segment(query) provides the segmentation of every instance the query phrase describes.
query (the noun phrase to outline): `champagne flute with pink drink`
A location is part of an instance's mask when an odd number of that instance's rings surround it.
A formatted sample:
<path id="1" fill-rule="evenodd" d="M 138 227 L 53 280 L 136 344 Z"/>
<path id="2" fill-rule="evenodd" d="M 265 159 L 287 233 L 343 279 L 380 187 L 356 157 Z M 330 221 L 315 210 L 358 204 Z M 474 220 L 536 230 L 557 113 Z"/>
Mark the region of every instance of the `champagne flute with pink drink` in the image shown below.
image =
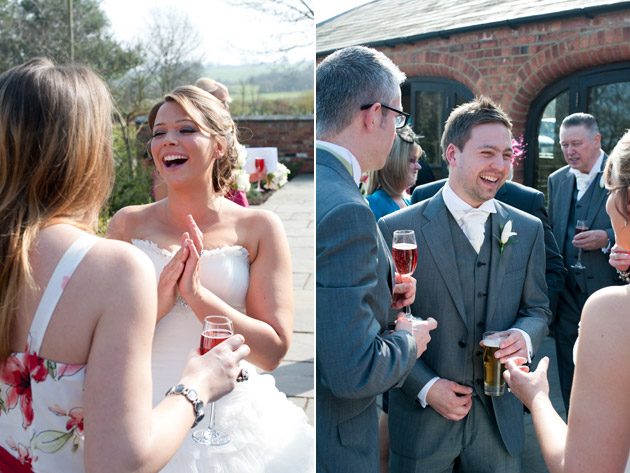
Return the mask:
<path id="1" fill-rule="evenodd" d="M 585 220 L 577 220 L 575 230 L 575 236 L 583 232 L 588 230 Z M 576 263 L 570 266 L 573 268 L 582 270 L 587 268 L 581 263 L 582 248 L 578 248 L 578 259 Z"/>
<path id="2" fill-rule="evenodd" d="M 262 179 L 262 174 L 264 170 L 265 166 L 265 162 L 264 158 L 258 157 L 256 158 L 255 159 L 255 167 L 258 174 L 260 174 L 257 186 L 256 191 L 261 192 L 262 190 L 260 186 L 260 183 Z"/>
<path id="3" fill-rule="evenodd" d="M 205 316 L 200 343 L 200 351 L 202 355 L 206 353 L 233 335 L 234 331 L 232 321 L 226 316 Z M 209 424 L 208 429 L 202 429 L 198 430 L 193 433 L 193 439 L 199 443 L 206 445 L 217 446 L 224 445 L 230 442 L 230 436 L 215 429 L 215 407 L 214 402 L 208 404 L 209 412 Z"/>
<path id="4" fill-rule="evenodd" d="M 415 271 L 417 263 L 417 247 L 414 230 L 396 230 L 393 235 L 392 248 L 392 254 L 396 271 L 402 276 L 411 276 Z M 405 306 L 405 312 L 408 320 L 415 320 L 411 313 L 410 306 Z"/>

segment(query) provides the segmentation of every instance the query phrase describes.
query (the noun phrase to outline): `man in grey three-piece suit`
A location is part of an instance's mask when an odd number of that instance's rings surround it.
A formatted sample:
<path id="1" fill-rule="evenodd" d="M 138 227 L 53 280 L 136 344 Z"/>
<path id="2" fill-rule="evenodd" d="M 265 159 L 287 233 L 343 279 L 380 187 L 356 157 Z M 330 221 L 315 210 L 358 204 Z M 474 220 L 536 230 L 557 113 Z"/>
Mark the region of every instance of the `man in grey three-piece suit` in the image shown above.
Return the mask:
<path id="1" fill-rule="evenodd" d="M 406 125 L 409 116 L 401 111 L 400 85 L 405 76 L 386 56 L 375 50 L 363 47 L 351 47 L 333 53 L 318 66 L 316 74 L 317 91 L 316 214 L 316 394 L 317 472 L 379 473 L 376 396 L 402 383 L 429 341 L 429 331 L 437 326 L 435 320 L 408 322 L 403 316 L 396 324 L 395 331 L 384 330 L 395 321 L 388 318 L 390 308 L 398 309 L 413 301 L 415 294 L 415 279 L 404 281 L 394 271 L 390 255 L 367 203 L 357 186 L 362 172 L 383 168 L 395 136 L 395 130 Z M 392 292 L 399 296 L 392 303 Z"/>
<path id="2" fill-rule="evenodd" d="M 545 279 L 545 256 L 543 227 L 539 219 L 493 198 L 508 176 L 512 158 L 511 122 L 505 113 L 489 99 L 480 97 L 455 109 L 447 120 L 442 140 L 443 157 L 449 165 L 449 180 L 434 197 L 383 217 L 378 224 L 389 245 L 394 229 L 411 229 L 415 231 L 418 248 L 418 265 L 415 274 L 418 291 L 411 310 L 415 316 L 436 318 L 438 326 L 427 349 L 417 362 L 401 388 L 391 390 L 389 403 L 390 473 L 492 472 L 513 473 L 521 471 L 520 455 L 524 444 L 523 406 L 513 394 L 507 391 L 500 397 L 485 396 L 483 386 L 482 336 L 485 331 L 505 331 L 510 335 L 500 346 L 497 356 L 503 362 L 512 357 L 531 359 L 548 332 L 549 311 Z M 505 228 L 509 221 L 515 234 L 508 238 Z"/>
<path id="3" fill-rule="evenodd" d="M 568 412 L 570 395 L 574 371 L 573 349 L 578 333 L 578 327 L 583 306 L 590 295 L 603 287 L 622 283 L 615 270 L 608 262 L 608 251 L 614 244 L 614 234 L 611 222 L 605 208 L 608 194 L 603 185 L 602 177 L 607 155 L 600 149 L 601 137 L 596 119 L 591 114 L 577 113 L 564 118 L 560 130 L 560 144 L 568 165 L 551 174 L 548 179 L 548 210 L 552 228 L 568 272 L 564 287 L 559 297 L 554 324 L 560 383 L 565 406 Z M 588 230 L 575 236 L 576 222 L 585 219 Z M 577 269 L 572 267 L 577 261 L 579 248 L 582 249 L 581 262 L 586 269 Z"/>

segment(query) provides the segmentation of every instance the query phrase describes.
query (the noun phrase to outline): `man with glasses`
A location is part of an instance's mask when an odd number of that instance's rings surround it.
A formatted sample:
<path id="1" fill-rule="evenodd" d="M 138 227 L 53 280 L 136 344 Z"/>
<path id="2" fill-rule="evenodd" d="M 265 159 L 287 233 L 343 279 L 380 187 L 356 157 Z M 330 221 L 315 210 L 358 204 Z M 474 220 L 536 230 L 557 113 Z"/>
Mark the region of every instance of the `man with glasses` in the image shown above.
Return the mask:
<path id="1" fill-rule="evenodd" d="M 383 53 L 364 47 L 352 47 L 334 52 L 318 66 L 316 74 L 317 111 L 316 186 L 316 319 L 317 341 L 316 372 L 317 472 L 379 472 L 376 396 L 402 383 L 429 341 L 429 331 L 437 326 L 435 321 L 408 322 L 402 315 L 393 331 L 386 330 L 394 321 L 388 318 L 390 308 L 399 309 L 413 301 L 415 296 L 415 279 L 403 281 L 394 271 L 390 256 L 367 203 L 357 187 L 363 172 L 383 168 L 398 129 L 407 123 L 409 115 L 401 110 L 400 84 L 406 77 Z"/>

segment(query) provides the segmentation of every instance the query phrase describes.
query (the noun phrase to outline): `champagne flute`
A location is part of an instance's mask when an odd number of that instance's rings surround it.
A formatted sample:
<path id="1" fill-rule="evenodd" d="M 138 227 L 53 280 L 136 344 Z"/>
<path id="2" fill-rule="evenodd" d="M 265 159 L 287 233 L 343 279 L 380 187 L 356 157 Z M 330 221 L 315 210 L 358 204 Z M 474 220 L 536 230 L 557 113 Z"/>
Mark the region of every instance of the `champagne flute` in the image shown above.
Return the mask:
<path id="1" fill-rule="evenodd" d="M 393 232 L 392 253 L 395 268 L 401 276 L 411 276 L 416 269 L 417 261 L 417 247 L 414 230 L 397 230 Z M 405 306 L 405 313 L 408 320 L 411 321 L 415 319 L 411 313 L 410 306 Z"/>
<path id="2" fill-rule="evenodd" d="M 200 343 L 200 350 L 202 355 L 230 337 L 234 334 L 232 321 L 228 317 L 222 316 L 207 316 L 204 320 Z M 217 446 L 224 445 L 230 442 L 230 436 L 215 429 L 215 402 L 208 403 L 209 413 L 209 424 L 208 429 L 200 429 L 194 432 L 192 436 L 196 442 L 206 445 Z"/>
<path id="3" fill-rule="evenodd" d="M 577 235 L 587 230 L 588 230 L 585 220 L 577 220 L 575 230 L 575 235 Z M 570 266 L 573 268 L 582 270 L 587 268 L 581 263 L 582 248 L 578 248 L 578 259 L 576 263 Z"/>
<path id="4" fill-rule="evenodd" d="M 257 157 L 256 159 L 255 157 L 255 167 L 258 174 L 260 174 L 256 190 L 258 192 L 262 192 L 261 188 L 260 183 L 262 179 L 262 174 L 264 170 L 265 165 L 265 161 L 264 158 Z"/>

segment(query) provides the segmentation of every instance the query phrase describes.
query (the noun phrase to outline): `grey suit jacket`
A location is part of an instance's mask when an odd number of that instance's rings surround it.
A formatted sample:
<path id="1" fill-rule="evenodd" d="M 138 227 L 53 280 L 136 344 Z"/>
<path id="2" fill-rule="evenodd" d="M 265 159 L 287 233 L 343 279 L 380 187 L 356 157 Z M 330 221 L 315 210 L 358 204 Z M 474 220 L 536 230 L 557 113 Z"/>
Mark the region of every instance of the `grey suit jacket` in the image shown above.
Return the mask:
<path id="1" fill-rule="evenodd" d="M 561 252 L 563 251 L 566 241 L 568 226 L 574 226 L 576 222 L 568 222 L 573 192 L 575 188 L 575 177 L 569 172 L 570 166 L 567 165 L 551 174 L 548 179 L 548 210 L 553 232 Z M 586 291 L 589 295 L 604 287 L 621 283 L 616 274 L 615 269 L 608 264 L 608 256 L 599 249 L 582 252 L 582 262 L 586 268 L 584 272 L 586 277 Z M 590 185 L 597 186 L 588 205 L 586 224 L 590 230 L 599 229 L 606 231 L 612 247 L 614 243 L 614 233 L 610 219 L 606 212 L 607 191 L 599 185 L 607 157 L 605 155 L 601 170 Z M 573 263 L 564 261 L 567 267 Z M 569 267 L 568 271 L 575 271 Z"/>
<path id="2" fill-rule="evenodd" d="M 317 148 L 316 219 L 316 328 L 317 332 L 316 367 L 316 392 L 317 472 L 339 472 L 354 471 L 379 473 L 376 395 L 402 384 L 416 360 L 416 342 L 408 332 L 397 332 L 380 336 L 386 326 L 391 302 L 393 270 L 391 258 L 368 205 L 348 172 L 336 157 L 323 150 Z"/>
<path id="3" fill-rule="evenodd" d="M 431 341 L 402 386 L 404 396 L 394 391 L 390 397 L 389 414 L 390 423 L 400 428 L 390 430 L 390 445 L 398 454 L 418 459 L 426 448 L 433 448 L 427 438 L 445 434 L 452 422 L 437 414 L 431 407 L 421 408 L 416 401 L 417 396 L 426 383 L 436 376 L 464 384 L 468 359 L 481 360 L 474 352 L 480 348 L 467 346 L 468 330 L 462 290 L 468 279 L 458 273 L 455 253 L 448 220 L 448 212 L 440 190 L 434 197 L 379 219 L 379 227 L 390 246 L 393 230 L 407 228 L 415 231 L 418 248 L 418 265 L 414 275 L 417 280 L 417 294 L 411 312 L 422 317 L 433 316 L 438 322 L 438 328 L 431 332 Z M 491 235 L 500 236 L 500 225 L 512 220 L 517 242 L 505 246 L 501 259 L 498 240 L 492 236 L 492 244 L 485 325 L 484 330 L 522 329 L 530 335 L 534 352 L 538 349 L 548 332 L 549 312 L 544 270 L 545 258 L 543 230 L 540 220 L 517 209 L 496 201 L 497 213 L 491 216 Z M 501 397 L 492 398 L 493 411 L 505 446 L 511 455 L 519 455 L 523 447 L 523 406 L 513 394 L 507 393 Z"/>
<path id="4" fill-rule="evenodd" d="M 506 181 L 497 192 L 496 199 L 523 211 L 540 219 L 543 225 L 546 260 L 546 280 L 551 311 L 554 312 L 559 294 L 563 289 L 567 272 L 562 255 L 554 236 L 545 205 L 545 198 L 543 193 L 532 188 L 510 181 Z M 414 191 L 411 200 L 413 204 L 431 197 L 437 193 L 444 185 L 446 179 L 418 186 Z"/>

